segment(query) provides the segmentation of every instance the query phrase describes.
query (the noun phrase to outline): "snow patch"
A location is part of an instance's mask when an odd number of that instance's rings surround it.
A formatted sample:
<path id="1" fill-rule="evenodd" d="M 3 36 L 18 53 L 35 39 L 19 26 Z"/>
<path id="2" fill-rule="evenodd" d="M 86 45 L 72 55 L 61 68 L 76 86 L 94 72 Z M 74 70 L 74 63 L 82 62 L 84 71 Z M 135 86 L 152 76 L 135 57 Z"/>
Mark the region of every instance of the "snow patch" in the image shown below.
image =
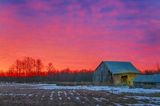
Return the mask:
<path id="1" fill-rule="evenodd" d="M 34 94 L 30 94 L 28 96 L 30 97 Z"/>
<path id="2" fill-rule="evenodd" d="M 8 93 L 0 93 L 0 96 L 26 96 L 28 94 L 20 94 Z"/>
<path id="3" fill-rule="evenodd" d="M 153 104 L 157 103 L 155 104 L 160 104 L 160 97 L 154 97 L 140 96 L 126 96 L 132 98 L 133 98 L 137 100 L 143 100 L 151 102 L 149 103 L 155 103 Z"/>
<path id="4" fill-rule="evenodd" d="M 107 99 L 100 97 L 102 98 L 98 98 L 94 97 L 92 98 L 98 102 L 107 101 Z"/>
<path id="5" fill-rule="evenodd" d="M 53 100 L 53 97 L 54 91 L 52 91 L 50 96 L 50 100 Z"/>
<path id="6" fill-rule="evenodd" d="M 58 91 L 58 97 L 62 96 L 59 94 L 62 92 Z"/>
<path id="7" fill-rule="evenodd" d="M 62 100 L 62 97 L 59 97 L 59 100 Z"/>
<path id="8" fill-rule="evenodd" d="M 79 96 L 81 95 L 79 93 L 75 93 Z"/>
<path id="9" fill-rule="evenodd" d="M 121 104 L 115 103 L 113 104 L 116 106 L 123 106 Z"/>
<path id="10" fill-rule="evenodd" d="M 76 100 L 80 100 L 80 98 L 78 97 L 76 97 Z"/>
<path id="11" fill-rule="evenodd" d="M 66 91 L 62 92 L 64 93 L 65 97 L 67 97 L 67 95 Z"/>
<path id="12" fill-rule="evenodd" d="M 151 89 L 135 88 L 130 88 L 126 86 L 119 87 L 105 86 L 57 86 L 50 84 L 52 85 L 48 84 L 48 85 L 46 84 L 44 85 L 40 85 L 42 86 L 37 85 L 37 89 L 49 89 L 53 90 L 54 89 L 68 89 L 73 91 L 71 92 L 75 92 L 75 90 L 87 90 L 102 91 L 106 91 L 114 94 L 125 93 L 137 93 L 142 94 L 142 93 L 146 94 L 155 93 L 160 93 L 160 89 Z"/>
<path id="13" fill-rule="evenodd" d="M 71 95 L 74 96 L 73 92 L 70 92 Z"/>
<path id="14" fill-rule="evenodd" d="M 100 102 L 102 101 L 98 98 L 94 97 L 92 98 L 98 102 Z"/>
<path id="15" fill-rule="evenodd" d="M 66 98 L 69 100 L 71 100 L 71 98 L 69 97 Z"/>

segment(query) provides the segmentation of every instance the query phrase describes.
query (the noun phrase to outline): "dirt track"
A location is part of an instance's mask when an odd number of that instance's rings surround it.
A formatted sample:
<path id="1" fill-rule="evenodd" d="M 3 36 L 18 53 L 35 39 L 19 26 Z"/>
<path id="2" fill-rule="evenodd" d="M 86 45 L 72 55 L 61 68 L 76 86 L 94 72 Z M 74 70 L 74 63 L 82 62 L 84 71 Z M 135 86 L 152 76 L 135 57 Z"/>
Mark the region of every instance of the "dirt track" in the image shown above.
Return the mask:
<path id="1" fill-rule="evenodd" d="M 58 90 L 52 90 L 36 89 L 32 86 L 24 85 L 7 85 L 9 84 L 1 86 L 0 87 L 0 106 L 106 106 L 110 105 L 112 106 L 129 105 L 142 103 L 143 104 L 150 104 L 150 101 L 143 101 L 145 100 L 139 101 L 134 98 L 133 98 L 129 96 L 134 96 L 130 94 L 112 94 L 107 92 L 101 91 L 80 90 L 62 90 L 56 89 Z M 154 104 L 156 105 L 158 106 L 158 104 Z"/>

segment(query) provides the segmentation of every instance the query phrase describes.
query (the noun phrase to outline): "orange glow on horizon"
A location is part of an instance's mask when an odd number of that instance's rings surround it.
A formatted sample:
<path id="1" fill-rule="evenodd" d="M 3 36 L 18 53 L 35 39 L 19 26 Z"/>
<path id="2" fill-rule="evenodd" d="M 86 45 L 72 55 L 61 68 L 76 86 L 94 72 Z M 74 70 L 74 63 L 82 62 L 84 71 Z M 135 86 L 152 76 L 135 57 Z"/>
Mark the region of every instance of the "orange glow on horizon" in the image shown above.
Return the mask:
<path id="1" fill-rule="evenodd" d="M 71 70 L 77 70 L 86 69 L 95 70 L 98 65 L 100 64 L 101 60 L 97 61 L 90 60 L 90 61 L 88 60 L 89 61 L 85 61 L 77 62 L 77 64 L 76 64 L 76 60 L 74 64 L 74 60 L 72 64 L 66 63 L 62 62 L 64 63 L 53 63 L 55 69 L 60 70 L 66 69 L 69 68 Z M 156 70 L 157 68 L 156 64 L 151 65 L 153 64 L 148 65 L 150 64 L 144 65 L 140 64 L 130 61 L 131 62 L 132 62 L 135 67 L 142 72 L 145 70 Z M 13 61 L 7 61 L 7 63 L 4 62 L 6 61 L 2 61 L 4 64 L 1 63 L 0 66 L 0 71 L 5 72 L 7 72 L 9 68 L 15 61 L 15 60 Z M 43 67 L 44 71 L 47 69 L 45 69 L 48 63 L 52 61 L 47 61 L 46 58 L 44 62 L 42 59 L 42 61 L 44 65 L 44 69 Z M 88 62 L 92 61 L 92 64 L 91 64 Z M 121 61 L 123 60 L 119 60 L 117 61 Z M 114 61 L 116 61 L 115 59 Z M 125 59 L 124 61 L 126 61 Z M 67 62 L 66 60 L 65 62 Z M 87 63 L 89 64 L 86 64 Z"/>

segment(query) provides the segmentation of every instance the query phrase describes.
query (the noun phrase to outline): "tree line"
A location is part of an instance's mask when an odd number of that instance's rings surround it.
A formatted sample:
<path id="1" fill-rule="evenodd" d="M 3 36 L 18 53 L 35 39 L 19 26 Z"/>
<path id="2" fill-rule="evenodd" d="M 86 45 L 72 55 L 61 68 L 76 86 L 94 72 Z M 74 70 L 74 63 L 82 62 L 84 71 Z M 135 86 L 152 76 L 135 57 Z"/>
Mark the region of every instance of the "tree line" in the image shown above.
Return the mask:
<path id="1" fill-rule="evenodd" d="M 157 68 L 155 69 L 150 70 L 146 70 L 145 69 L 144 74 L 160 74 L 160 65 L 158 64 L 157 63 Z"/>
<path id="2" fill-rule="evenodd" d="M 51 62 L 49 63 L 45 66 L 42 61 L 41 59 L 35 59 L 31 57 L 25 57 L 22 59 L 17 59 L 9 68 L 7 72 L 1 72 L 0 75 L 1 75 L 0 80 L 3 81 L 23 82 L 88 82 L 92 81 L 92 79 L 93 71 L 91 70 L 81 69 L 83 70 L 72 70 L 68 69 L 58 70 L 55 69 L 53 63 Z"/>

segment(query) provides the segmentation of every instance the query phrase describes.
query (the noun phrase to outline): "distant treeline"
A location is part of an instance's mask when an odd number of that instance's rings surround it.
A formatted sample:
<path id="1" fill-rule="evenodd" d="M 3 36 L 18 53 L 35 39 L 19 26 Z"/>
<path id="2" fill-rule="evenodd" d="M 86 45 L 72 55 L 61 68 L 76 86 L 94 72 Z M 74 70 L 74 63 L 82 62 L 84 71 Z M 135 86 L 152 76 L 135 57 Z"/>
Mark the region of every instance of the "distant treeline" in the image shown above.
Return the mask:
<path id="1" fill-rule="evenodd" d="M 146 70 L 145 69 L 144 74 L 160 74 L 160 69 L 156 69 L 158 70 Z"/>
<path id="2" fill-rule="evenodd" d="M 63 70 L 65 71 L 49 73 L 47 75 L 39 76 L 29 76 L 23 77 L 25 76 L 21 77 L 23 76 L 2 76 L 0 77 L 0 81 L 11 82 L 32 82 L 30 83 L 35 82 L 46 82 L 50 83 L 57 82 L 91 82 L 92 80 L 92 78 L 93 72 L 84 70 L 82 70 L 78 72 L 68 72 L 68 70 Z"/>
<path id="3" fill-rule="evenodd" d="M 153 70 L 149 69 L 151 70 L 144 70 L 144 72 L 142 73 L 147 74 L 160 74 L 160 66 L 157 62 L 157 66 L 156 69 L 151 69 Z"/>
<path id="4" fill-rule="evenodd" d="M 11 65 L 7 72 L 5 72 L 1 71 L 0 76 L 0 81 L 15 82 L 52 82 L 50 83 L 55 82 L 88 82 L 92 81 L 92 79 L 93 71 L 91 70 L 81 69 L 83 70 L 69 70 L 71 69 L 57 70 L 55 69 L 53 64 L 52 63 L 48 63 L 48 64 L 46 67 L 43 63 L 41 59 L 35 59 L 31 57 L 25 57 L 21 60 L 17 59 L 14 64 Z"/>

